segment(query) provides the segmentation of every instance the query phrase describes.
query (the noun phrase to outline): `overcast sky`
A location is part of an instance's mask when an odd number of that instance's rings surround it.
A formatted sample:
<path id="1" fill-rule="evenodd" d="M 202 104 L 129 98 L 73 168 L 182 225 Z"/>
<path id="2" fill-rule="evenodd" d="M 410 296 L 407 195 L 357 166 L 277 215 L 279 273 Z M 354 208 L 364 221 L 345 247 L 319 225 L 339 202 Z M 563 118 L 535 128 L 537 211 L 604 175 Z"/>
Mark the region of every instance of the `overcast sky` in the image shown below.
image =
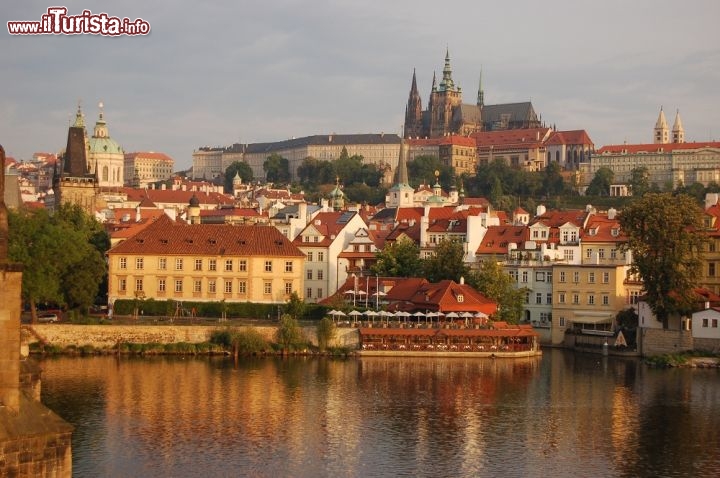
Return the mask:
<path id="1" fill-rule="evenodd" d="M 30 159 L 34 151 L 56 152 L 65 147 L 68 123 L 81 99 L 90 133 L 98 114 L 98 101 L 103 101 L 110 134 L 127 151 L 161 151 L 175 158 L 177 170 L 192 166 L 192 152 L 199 147 L 271 141 L 317 134 L 400 132 L 413 71 L 417 70 L 418 85 L 425 108 L 434 71 L 441 75 L 446 47 L 450 52 L 454 82 L 462 88 L 465 103 L 475 103 L 481 67 L 486 104 L 531 100 L 542 120 L 561 129 L 586 129 L 597 147 L 610 143 L 649 143 L 661 104 L 671 125 L 679 108 L 688 141 L 720 140 L 720 3 L 716 0 L 677 1 L 647 0 L 498 1 L 348 0 L 212 0 L 195 3 L 177 0 L 75 1 L 42 3 L 34 0 L 2 4 L 3 31 L 0 35 L 0 142 L 15 159 Z M 56 35 L 16 36 L 7 33 L 8 20 L 39 20 L 49 6 L 66 5 L 69 14 L 79 14 L 85 9 L 118 17 L 141 18 L 151 24 L 151 34 L 137 37 L 67 36 Z"/>

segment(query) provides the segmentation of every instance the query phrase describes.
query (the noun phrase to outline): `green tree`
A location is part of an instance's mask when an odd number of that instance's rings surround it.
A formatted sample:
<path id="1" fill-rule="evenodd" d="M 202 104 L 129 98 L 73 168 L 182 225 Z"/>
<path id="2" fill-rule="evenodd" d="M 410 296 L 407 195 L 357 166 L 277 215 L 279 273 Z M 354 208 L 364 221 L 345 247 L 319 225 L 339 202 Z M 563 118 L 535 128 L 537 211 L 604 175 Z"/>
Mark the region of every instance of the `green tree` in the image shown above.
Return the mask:
<path id="1" fill-rule="evenodd" d="M 288 314 L 283 314 L 280 318 L 280 323 L 276 332 L 276 341 L 281 346 L 283 351 L 287 351 L 295 349 L 303 344 L 303 337 L 298 321 Z"/>
<path id="2" fill-rule="evenodd" d="M 561 173 L 562 167 L 556 162 L 551 162 L 546 168 L 543 174 L 542 185 L 545 195 L 549 197 L 552 196 L 558 196 L 566 192 L 566 186 Z"/>
<path id="3" fill-rule="evenodd" d="M 457 241 L 443 239 L 434 248 L 433 255 L 423 260 L 423 265 L 422 269 L 425 277 L 431 282 L 435 283 L 444 280 L 452 280 L 459 283 L 461 277 L 468 277 L 469 269 L 464 262 L 464 251 L 463 244 Z"/>
<path id="4" fill-rule="evenodd" d="M 486 260 L 481 263 L 478 271 L 473 271 L 468 279 L 468 283 L 481 292 L 487 297 L 498 304 L 498 311 L 496 315 L 496 319 L 515 324 L 519 322 L 524 308 L 526 289 L 522 288 L 520 289 L 516 288 L 513 280 L 503 269 L 501 265 L 495 260 Z"/>
<path id="5" fill-rule="evenodd" d="M 417 187 L 423 182 L 433 186 L 435 183 L 435 171 L 440 172 L 439 179 L 442 188 L 448 190 L 454 183 L 453 179 L 454 175 L 452 168 L 443 164 L 437 157 L 429 155 L 421 155 L 412 160 L 407 163 L 408 174 L 412 186 Z"/>
<path id="6" fill-rule="evenodd" d="M 233 183 L 236 173 L 238 174 L 244 183 L 250 183 L 255 178 L 251 166 L 245 161 L 235 161 L 227 167 L 224 173 L 224 191 L 227 193 L 232 193 L 233 187 Z"/>
<path id="7" fill-rule="evenodd" d="M 316 329 L 316 333 L 318 342 L 318 346 L 321 351 L 325 351 L 331 341 L 334 337 L 336 333 L 336 329 L 335 325 L 331 319 L 324 317 L 318 323 Z"/>
<path id="8" fill-rule="evenodd" d="M 649 175 L 649 171 L 647 167 L 643 166 L 639 166 L 631 169 L 631 177 L 629 183 L 631 195 L 636 197 L 640 197 L 650 190 Z"/>
<path id="9" fill-rule="evenodd" d="M 622 248 L 631 251 L 633 260 L 631 270 L 641 276 L 648 304 L 658 320 L 663 323 L 663 328 L 667 329 L 670 315 L 686 313 L 691 309 L 693 301 L 693 289 L 697 286 L 702 269 L 701 252 L 706 238 L 700 231 L 702 227 L 702 210 L 694 199 L 684 194 L 674 195 L 667 193 L 647 193 L 643 198 L 638 198 L 623 209 L 619 217 L 621 227 L 628 239 Z"/>
<path id="10" fill-rule="evenodd" d="M 304 315 L 305 308 L 305 304 L 303 301 L 295 291 L 293 291 L 288 300 L 285 307 L 285 312 L 295 319 L 298 319 Z"/>
<path id="11" fill-rule="evenodd" d="M 371 270 L 373 274 L 386 277 L 410 277 L 417 276 L 420 270 L 422 262 L 419 256 L 419 247 L 410 239 L 403 238 L 394 242 L 387 242 L 382 250 L 376 251 L 376 263 L 371 266 Z"/>
<path id="12" fill-rule="evenodd" d="M 263 163 L 263 169 L 266 174 L 266 179 L 268 182 L 279 183 L 286 183 L 290 181 L 289 161 L 276 153 L 272 153 Z"/>
<path id="13" fill-rule="evenodd" d="M 305 157 L 298 168 L 298 177 L 301 183 L 307 187 L 315 187 L 320 184 L 332 184 L 335 180 L 335 173 L 333 165 L 330 161 L 321 160 L 311 157 Z"/>
<path id="14" fill-rule="evenodd" d="M 609 196 L 610 192 L 610 186 L 614 178 L 614 173 L 610 168 L 603 166 L 597 170 L 585 193 L 588 196 Z"/>

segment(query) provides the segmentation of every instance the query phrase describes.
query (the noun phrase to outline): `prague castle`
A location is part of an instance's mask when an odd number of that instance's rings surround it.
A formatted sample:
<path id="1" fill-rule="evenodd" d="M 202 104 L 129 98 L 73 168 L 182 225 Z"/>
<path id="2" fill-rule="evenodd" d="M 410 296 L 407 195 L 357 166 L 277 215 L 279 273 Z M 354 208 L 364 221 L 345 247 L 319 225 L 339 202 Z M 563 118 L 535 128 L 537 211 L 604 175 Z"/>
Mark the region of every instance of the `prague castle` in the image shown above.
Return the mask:
<path id="1" fill-rule="evenodd" d="M 405 114 L 404 133 L 406 138 L 436 138 L 454 134 L 466 136 L 479 131 L 486 131 L 535 128 L 540 127 L 541 123 L 530 102 L 485 105 L 481 77 L 478 91 L 476 104 L 466 104 L 462 102 L 462 90 L 452 79 L 449 51 L 447 51 L 441 80 L 438 85 L 434 74 L 427 110 L 423 110 L 421 98 L 417 86 L 416 75 L 413 71 L 411 88 Z"/>

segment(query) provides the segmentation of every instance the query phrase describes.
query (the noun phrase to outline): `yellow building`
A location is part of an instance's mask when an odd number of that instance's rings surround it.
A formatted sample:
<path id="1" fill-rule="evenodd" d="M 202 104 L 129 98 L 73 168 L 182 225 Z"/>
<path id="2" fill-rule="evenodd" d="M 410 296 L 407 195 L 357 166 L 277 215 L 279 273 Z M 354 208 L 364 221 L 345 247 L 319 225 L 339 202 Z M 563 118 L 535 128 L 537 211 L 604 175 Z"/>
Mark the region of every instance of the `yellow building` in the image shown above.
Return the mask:
<path id="1" fill-rule="evenodd" d="M 275 228 L 270 226 L 192 225 L 174 222 L 168 216 L 162 216 L 134 236 L 118 244 L 108 251 L 109 263 L 109 302 L 113 303 L 116 299 L 151 298 L 156 300 L 249 302 L 258 303 L 284 303 L 294 291 L 300 294 L 303 288 L 303 274 L 305 255 Z"/>

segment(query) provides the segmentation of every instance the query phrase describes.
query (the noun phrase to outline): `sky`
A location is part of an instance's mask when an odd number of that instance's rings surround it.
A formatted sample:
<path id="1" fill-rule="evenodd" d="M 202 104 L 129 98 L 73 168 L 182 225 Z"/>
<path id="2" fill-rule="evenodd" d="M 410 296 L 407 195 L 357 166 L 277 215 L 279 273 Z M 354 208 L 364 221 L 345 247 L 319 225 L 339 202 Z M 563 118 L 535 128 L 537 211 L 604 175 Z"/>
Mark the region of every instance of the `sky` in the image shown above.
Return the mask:
<path id="1" fill-rule="evenodd" d="M 530 101 L 544 122 L 561 130 L 586 129 L 597 148 L 607 144 L 652 142 L 652 130 L 662 105 L 671 128 L 678 109 L 689 141 L 720 140 L 720 3 L 716 0 L 671 1 L 659 0 L 478 1 L 374 0 L 358 1 L 336 0 L 209 0 L 201 3 L 181 0 L 74 1 L 44 3 L 31 0 L 3 3 L 0 42 L 0 141 L 9 156 L 28 160 L 36 152 L 58 152 L 65 147 L 68 127 L 80 100 L 90 135 L 102 102 L 110 136 L 127 151 L 155 151 L 170 154 L 179 170 L 192 166 L 192 152 L 200 147 L 275 141 L 318 134 L 400 133 L 414 69 L 425 109 L 434 72 L 441 76 L 446 50 L 450 53 L 454 83 L 462 88 L 464 103 L 475 103 L 481 70 L 486 104 Z M 9 35 L 6 21 L 39 21 L 50 6 L 65 6 L 71 16 L 85 11 L 148 21 L 152 30 L 147 36 L 55 35 Z"/>

